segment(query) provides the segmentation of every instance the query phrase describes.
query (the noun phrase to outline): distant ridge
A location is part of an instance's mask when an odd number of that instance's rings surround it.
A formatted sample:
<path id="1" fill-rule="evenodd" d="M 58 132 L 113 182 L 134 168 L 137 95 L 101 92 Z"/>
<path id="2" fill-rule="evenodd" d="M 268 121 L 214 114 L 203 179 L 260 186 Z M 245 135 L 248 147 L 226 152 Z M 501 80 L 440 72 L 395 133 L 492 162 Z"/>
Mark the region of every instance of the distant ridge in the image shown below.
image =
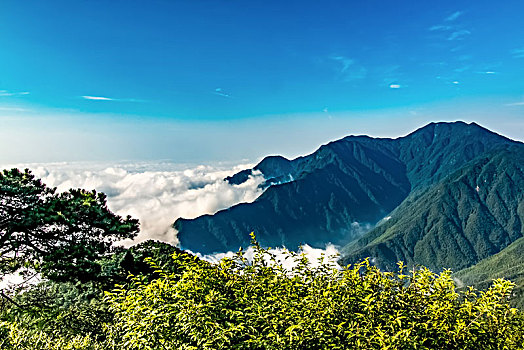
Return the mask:
<path id="1" fill-rule="evenodd" d="M 365 233 L 386 216 L 393 215 L 447 178 L 477 158 L 498 150 L 506 150 L 507 155 L 522 152 L 522 144 L 492 132 L 474 123 L 455 122 L 451 123 L 431 123 L 403 137 L 395 139 L 360 136 L 349 136 L 322 146 L 312 154 L 291 160 L 278 156 L 266 157 L 252 169 L 245 170 L 225 180 L 233 184 L 241 184 L 256 170 L 265 176 L 265 192 L 252 203 L 237 205 L 212 215 L 205 215 L 191 220 L 179 218 L 173 226 L 178 230 L 181 247 L 203 253 L 209 253 L 233 250 L 249 245 L 249 232 L 254 231 L 261 244 L 268 246 L 285 246 L 293 250 L 303 243 L 322 246 L 329 242 L 340 245 L 354 242 L 360 238 L 365 239 L 380 227 L 367 234 Z M 364 240 L 343 249 L 351 257 L 361 256 L 356 252 L 365 248 Z"/>

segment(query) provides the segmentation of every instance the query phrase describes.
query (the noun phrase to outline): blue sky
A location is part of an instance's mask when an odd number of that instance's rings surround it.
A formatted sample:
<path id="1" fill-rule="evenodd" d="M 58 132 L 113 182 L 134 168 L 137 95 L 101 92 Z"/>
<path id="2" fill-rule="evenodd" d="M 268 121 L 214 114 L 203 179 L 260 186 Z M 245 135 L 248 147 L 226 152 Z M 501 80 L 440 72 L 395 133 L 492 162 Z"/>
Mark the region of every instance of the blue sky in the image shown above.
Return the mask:
<path id="1" fill-rule="evenodd" d="M 432 120 L 458 120 L 475 121 L 516 139 L 524 140 L 524 28 L 522 24 L 523 2 L 511 0 L 502 2 L 486 1 L 233 1 L 229 0 L 155 1 L 20 1 L 2 0 L 0 8 L 0 162 L 138 159 L 168 158 L 176 162 L 196 162 L 244 159 L 254 160 L 266 154 L 277 153 L 293 156 L 310 152 L 321 143 L 349 134 L 368 133 L 377 136 L 399 136 Z"/>

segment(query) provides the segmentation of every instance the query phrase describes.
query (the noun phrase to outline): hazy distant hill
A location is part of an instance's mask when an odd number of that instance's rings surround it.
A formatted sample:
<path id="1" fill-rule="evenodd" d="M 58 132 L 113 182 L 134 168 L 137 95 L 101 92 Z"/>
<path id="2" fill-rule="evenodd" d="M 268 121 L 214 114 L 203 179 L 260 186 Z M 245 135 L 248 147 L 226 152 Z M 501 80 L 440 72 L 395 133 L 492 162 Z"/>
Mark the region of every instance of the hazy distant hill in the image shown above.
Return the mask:
<path id="1" fill-rule="evenodd" d="M 407 227 L 415 219 L 411 213 L 415 208 L 410 203 L 417 201 L 416 211 L 425 216 L 432 207 L 438 186 L 445 186 L 446 177 L 460 170 L 467 172 L 473 160 L 497 149 L 506 149 L 509 154 L 522 153 L 522 144 L 510 140 L 474 124 L 457 123 L 432 123 L 404 137 L 396 139 L 382 139 L 363 136 L 349 136 L 322 146 L 310 155 L 292 160 L 274 156 L 265 158 L 253 169 L 245 170 L 225 180 L 233 184 L 243 183 L 253 171 L 260 171 L 266 179 L 265 191 L 254 203 L 237 205 L 212 215 L 205 215 L 192 220 L 178 219 L 173 226 L 179 231 L 179 239 L 183 248 L 204 253 L 233 250 L 249 244 L 249 232 L 254 231 L 262 245 L 295 247 L 302 243 L 320 245 L 330 242 L 337 244 L 351 243 L 360 237 L 363 233 L 393 211 L 393 218 L 383 227 L 389 227 L 398 222 Z M 365 235 L 358 243 L 346 247 L 345 251 L 353 257 L 361 257 L 368 244 L 381 235 L 380 227 Z M 449 206 L 468 201 L 455 194 Z M 473 256 L 470 261 L 477 261 L 483 254 L 480 248 L 478 252 L 465 254 Z M 519 231 L 503 243 L 496 245 L 502 247 L 512 242 Z M 483 223 L 486 217 L 482 207 L 478 219 Z M 407 214 L 405 221 L 399 221 L 400 212 Z M 392 237 L 401 233 L 391 230 L 386 233 Z M 422 231 L 429 230 L 429 226 L 417 225 Z M 396 252 L 390 257 L 393 259 L 404 255 Z M 377 253 L 377 260 L 390 261 Z M 485 253 L 499 251 L 490 246 Z M 453 190 L 463 194 L 465 189 L 459 188 Z M 474 206 L 471 198 L 469 205 Z"/>

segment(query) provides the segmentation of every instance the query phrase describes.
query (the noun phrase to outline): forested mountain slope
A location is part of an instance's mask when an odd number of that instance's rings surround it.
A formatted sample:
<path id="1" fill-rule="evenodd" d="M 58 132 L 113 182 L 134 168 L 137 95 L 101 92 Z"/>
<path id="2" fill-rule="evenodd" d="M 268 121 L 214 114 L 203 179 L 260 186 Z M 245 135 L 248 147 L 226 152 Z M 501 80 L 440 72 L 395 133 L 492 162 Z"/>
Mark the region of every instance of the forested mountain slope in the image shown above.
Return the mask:
<path id="1" fill-rule="evenodd" d="M 517 146 L 507 149 L 491 152 L 479 157 L 421 194 L 413 194 L 393 213 L 391 219 L 384 223 L 343 249 L 345 263 L 370 257 L 374 264 L 387 270 L 395 269 L 396 263 L 401 260 L 410 265 L 421 264 L 436 270 L 444 268 L 461 269 L 472 265 L 498 252 L 519 238 L 524 234 L 524 146 Z"/>
<path id="2" fill-rule="evenodd" d="M 514 282 L 516 286 L 512 294 L 512 304 L 522 309 L 524 306 L 524 238 L 521 237 L 498 253 L 483 260 L 475 265 L 457 272 L 453 275 L 455 280 L 459 287 L 472 286 L 482 290 L 488 289 L 494 279 L 502 278 Z"/>
<path id="3" fill-rule="evenodd" d="M 242 183 L 255 171 L 260 171 L 266 179 L 265 192 L 252 203 L 237 205 L 212 215 L 206 215 L 190 220 L 180 218 L 173 224 L 179 233 L 179 239 L 183 248 L 204 253 L 233 250 L 249 244 L 249 232 L 254 231 L 262 245 L 270 246 L 285 246 L 294 250 L 299 244 L 323 245 L 329 242 L 340 245 L 353 242 L 396 208 L 407 198 L 411 201 L 431 190 L 433 186 L 474 159 L 497 149 L 518 148 L 521 144 L 496 134 L 473 123 L 432 123 L 404 137 L 393 139 L 383 139 L 364 136 L 349 136 L 322 146 L 312 154 L 292 160 L 277 156 L 267 157 L 252 169 L 245 170 L 227 179 L 232 184 Z"/>

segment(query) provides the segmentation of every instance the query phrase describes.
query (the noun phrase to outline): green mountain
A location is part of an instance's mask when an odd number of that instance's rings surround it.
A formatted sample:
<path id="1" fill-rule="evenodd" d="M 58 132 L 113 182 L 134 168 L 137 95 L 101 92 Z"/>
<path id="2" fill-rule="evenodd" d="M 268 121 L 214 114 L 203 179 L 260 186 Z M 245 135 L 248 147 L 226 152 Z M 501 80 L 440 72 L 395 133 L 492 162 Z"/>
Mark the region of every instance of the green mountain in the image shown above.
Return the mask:
<path id="1" fill-rule="evenodd" d="M 380 140 L 382 147 L 377 147 L 364 137 L 352 137 L 323 146 L 312 155 L 298 160 L 293 166 L 288 168 L 292 173 L 273 173 L 276 177 L 269 177 L 268 181 L 272 181 L 276 178 L 286 178 L 287 182 L 274 184 L 268 187 L 262 195 L 251 204 L 240 204 L 212 215 L 205 215 L 193 220 L 178 219 L 174 226 L 179 232 L 179 239 L 183 248 L 206 253 L 218 251 L 237 250 L 241 246 L 247 246 L 250 242 L 249 232 L 255 231 L 260 243 L 267 246 L 279 246 L 284 245 L 289 248 L 296 248 L 303 242 L 315 245 L 322 245 L 328 242 L 339 243 L 347 242 L 359 236 L 363 229 L 360 223 L 374 224 L 401 203 L 410 191 L 410 184 L 405 174 L 405 167 L 397 158 L 390 146 L 390 140 Z"/>
<path id="2" fill-rule="evenodd" d="M 521 237 L 498 253 L 483 260 L 475 265 L 457 272 L 453 276 L 456 282 L 460 286 L 468 286 L 472 285 L 479 289 L 487 289 L 492 283 L 492 279 L 502 278 L 510 280 L 517 285 L 514 289 L 512 298 L 513 304 L 521 309 L 524 308 L 524 237 Z"/>
<path id="3" fill-rule="evenodd" d="M 516 145 L 510 148 L 490 152 L 478 157 L 423 192 L 416 192 L 411 195 L 392 213 L 391 218 L 356 241 L 343 248 L 344 262 L 348 263 L 369 257 L 375 265 L 388 270 L 395 269 L 396 263 L 401 260 L 410 265 L 421 264 L 435 270 L 446 268 L 457 270 L 468 267 L 500 251 L 524 235 L 524 145 Z"/>
<path id="4" fill-rule="evenodd" d="M 364 136 L 349 136 L 322 146 L 312 154 L 292 160 L 277 156 L 267 157 L 252 169 L 245 170 L 227 179 L 232 184 L 240 184 L 256 171 L 262 172 L 266 180 L 263 194 L 252 203 L 237 205 L 212 215 L 206 215 L 190 220 L 180 218 L 175 222 L 182 248 L 205 253 L 233 250 L 249 244 L 249 232 L 254 231 L 260 243 L 267 246 L 285 246 L 292 249 L 303 243 L 320 246 L 329 242 L 340 245 L 353 242 L 391 213 L 401 213 L 400 209 L 421 198 L 441 184 L 449 176 L 479 157 L 497 149 L 519 148 L 521 144 L 491 132 L 473 123 L 432 123 L 404 137 L 396 139 L 383 139 Z M 361 240 L 345 248 L 346 253 L 361 257 L 358 253 L 371 241 Z M 380 236 L 375 229 L 371 234 L 375 237 Z M 487 252 L 499 251 L 491 248 Z M 515 240 L 509 239 L 506 245 Z"/>

